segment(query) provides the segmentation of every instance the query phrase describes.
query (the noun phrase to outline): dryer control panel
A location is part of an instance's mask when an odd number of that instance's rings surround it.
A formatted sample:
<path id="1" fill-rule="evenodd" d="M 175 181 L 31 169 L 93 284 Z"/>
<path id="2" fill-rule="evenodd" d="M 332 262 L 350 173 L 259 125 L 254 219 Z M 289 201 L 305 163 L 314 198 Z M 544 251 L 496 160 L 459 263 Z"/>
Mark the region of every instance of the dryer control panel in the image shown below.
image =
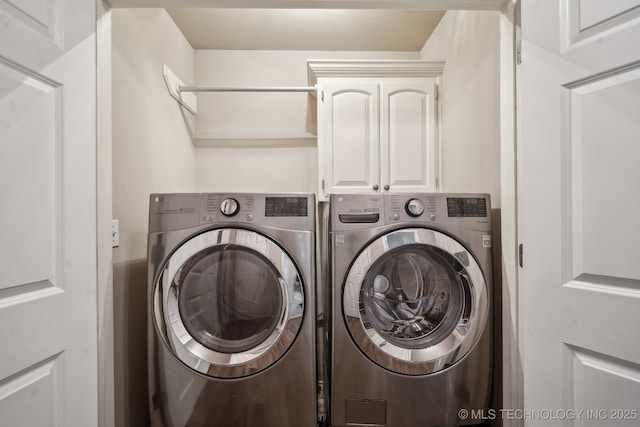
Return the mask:
<path id="1" fill-rule="evenodd" d="M 234 224 L 250 224 L 295 230 L 313 231 L 315 227 L 315 195 L 308 193 L 284 193 L 280 194 L 244 193 L 186 193 L 182 194 L 152 194 L 150 198 L 149 223 L 149 232 L 161 232 L 189 228 L 203 225 Z"/>

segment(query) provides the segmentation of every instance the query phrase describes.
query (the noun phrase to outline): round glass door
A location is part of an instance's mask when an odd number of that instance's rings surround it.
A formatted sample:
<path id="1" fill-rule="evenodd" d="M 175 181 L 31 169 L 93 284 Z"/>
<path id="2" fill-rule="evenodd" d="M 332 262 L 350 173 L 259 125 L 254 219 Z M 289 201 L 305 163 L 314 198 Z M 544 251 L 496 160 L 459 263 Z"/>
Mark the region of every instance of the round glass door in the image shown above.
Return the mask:
<path id="1" fill-rule="evenodd" d="M 180 288 L 178 295 L 179 314 L 186 329 L 195 340 L 211 350 L 226 353 L 239 353 L 255 348 L 274 332 L 282 314 L 284 297 L 280 283 L 280 276 L 271 263 L 261 255 L 242 246 L 232 245 L 217 246 L 193 255 L 174 278 L 175 286 Z"/>
<path id="2" fill-rule="evenodd" d="M 236 378 L 252 374 L 266 368 L 280 358 L 292 343 L 300 327 L 304 308 L 304 295 L 300 276 L 291 259 L 279 246 L 265 236 L 250 230 L 234 229 L 210 230 L 191 239 L 176 250 L 164 268 L 155 292 L 156 310 L 161 309 L 162 315 L 155 314 L 159 330 L 166 330 L 165 340 L 182 362 L 194 369 L 211 376 L 226 378 Z"/>
<path id="3" fill-rule="evenodd" d="M 359 254 L 348 273 L 344 288 L 343 305 L 346 323 L 354 341 L 370 359 L 389 370 L 410 375 L 421 375 L 436 372 L 456 362 L 468 352 L 480 336 L 487 318 L 487 290 L 480 268 L 464 247 L 448 236 L 433 230 L 415 228 L 398 230 L 378 238 Z"/>

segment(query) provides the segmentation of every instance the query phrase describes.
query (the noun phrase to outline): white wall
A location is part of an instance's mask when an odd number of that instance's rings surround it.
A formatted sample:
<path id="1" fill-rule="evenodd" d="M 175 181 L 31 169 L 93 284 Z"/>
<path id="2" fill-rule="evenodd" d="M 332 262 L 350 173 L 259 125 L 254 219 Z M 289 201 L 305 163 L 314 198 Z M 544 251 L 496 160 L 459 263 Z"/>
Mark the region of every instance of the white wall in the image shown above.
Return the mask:
<path id="1" fill-rule="evenodd" d="M 500 73 L 501 69 L 500 56 L 500 11 L 448 11 L 420 53 L 420 59 L 446 62 L 442 78 L 441 105 L 442 110 L 441 149 L 443 178 L 442 190 L 446 192 L 481 192 L 491 194 L 492 204 L 493 256 L 493 299 L 494 309 L 510 303 L 509 294 L 502 290 L 509 285 L 503 281 L 502 234 L 501 146 Z M 503 379 L 503 345 L 510 346 L 513 340 L 503 339 L 501 331 L 505 320 L 509 320 L 500 309 L 495 309 L 492 314 L 497 333 L 494 340 L 494 385 L 492 399 L 492 408 L 510 407 L 504 406 Z M 504 381 L 511 381 L 512 377 L 507 369 Z M 497 426 L 501 425 L 502 420 L 498 420 Z M 507 387 L 508 392 L 514 391 Z"/>
<path id="2" fill-rule="evenodd" d="M 121 245 L 114 253 L 114 263 L 146 258 L 146 245 L 148 202 L 149 192 L 194 191 L 194 153 L 188 122 L 193 121 L 193 117 L 181 109 L 174 99 L 169 96 L 162 74 L 163 64 L 167 65 L 187 83 L 194 73 L 193 51 L 164 9 L 113 9 L 113 180 L 114 218 L 120 219 Z"/>
<path id="3" fill-rule="evenodd" d="M 316 99 L 305 93 L 235 93 L 207 93 L 198 95 L 198 114 L 196 120 L 196 136 L 203 139 L 196 151 L 196 190 L 201 191 L 298 191 L 315 192 L 317 188 Z M 304 51 L 227 51 L 197 50 L 195 78 L 197 86 L 243 87 L 258 86 L 307 86 L 307 59 L 418 59 L 418 52 L 326 52 Z"/>
<path id="4" fill-rule="evenodd" d="M 155 192 L 192 192 L 195 186 L 194 171 L 195 167 L 194 152 L 190 134 L 193 118 L 183 114 L 177 103 L 169 96 L 163 78 L 162 71 L 164 62 L 187 82 L 193 77 L 194 63 L 193 50 L 163 9 L 112 9 L 112 92 L 113 218 L 120 220 L 120 247 L 113 250 L 113 273 L 115 426 L 123 427 L 148 425 L 146 342 L 146 251 L 149 194 Z"/>
<path id="5" fill-rule="evenodd" d="M 446 62 L 442 80 L 441 102 L 442 106 L 442 119 L 441 140 L 443 180 L 441 188 L 448 192 L 486 192 L 492 194 L 492 208 L 500 207 L 500 120 L 499 99 L 500 87 L 499 12 L 493 11 L 482 12 L 474 11 L 448 11 L 420 53 L 420 59 Z"/>

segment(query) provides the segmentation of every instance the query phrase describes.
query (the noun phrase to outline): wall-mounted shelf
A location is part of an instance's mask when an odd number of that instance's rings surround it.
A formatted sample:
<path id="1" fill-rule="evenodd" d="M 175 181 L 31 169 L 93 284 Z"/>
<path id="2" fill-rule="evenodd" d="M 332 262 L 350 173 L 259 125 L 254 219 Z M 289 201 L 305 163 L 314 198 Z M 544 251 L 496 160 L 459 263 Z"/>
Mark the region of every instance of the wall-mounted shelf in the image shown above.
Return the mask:
<path id="1" fill-rule="evenodd" d="M 226 93 L 233 92 L 269 92 L 296 93 L 305 92 L 315 94 L 316 89 L 315 85 L 310 86 L 290 87 L 277 86 L 273 87 L 254 86 L 244 87 L 210 87 L 188 86 L 184 84 L 168 66 L 164 63 L 163 68 L 163 76 L 168 89 L 169 93 L 173 98 L 193 115 L 197 115 L 197 98 L 194 93 L 209 93 L 222 92 Z"/>
<path id="2" fill-rule="evenodd" d="M 250 148 L 254 147 L 267 148 L 304 147 L 317 147 L 317 139 L 314 135 L 313 137 L 289 138 L 267 138 L 263 137 L 257 138 L 222 138 L 208 139 L 200 138 L 194 139 L 194 146 L 200 148 L 204 148 L 208 147 L 213 148 Z"/>
<path id="3" fill-rule="evenodd" d="M 200 132 L 196 133 L 193 144 L 197 147 L 247 147 L 258 146 L 281 147 L 304 146 L 317 146 L 317 135 L 309 132 L 248 132 Z"/>
<path id="4" fill-rule="evenodd" d="M 206 87 L 184 86 L 178 86 L 176 91 L 180 93 L 193 92 L 315 92 L 316 90 L 315 86 L 291 87 Z"/>

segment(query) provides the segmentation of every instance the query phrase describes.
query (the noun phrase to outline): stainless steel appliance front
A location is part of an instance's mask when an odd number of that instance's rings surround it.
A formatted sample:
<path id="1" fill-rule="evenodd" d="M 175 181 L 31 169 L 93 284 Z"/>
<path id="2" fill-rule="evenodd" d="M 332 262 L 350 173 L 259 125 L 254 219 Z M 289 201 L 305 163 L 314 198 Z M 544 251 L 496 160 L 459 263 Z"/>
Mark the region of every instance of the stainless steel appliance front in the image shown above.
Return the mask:
<path id="1" fill-rule="evenodd" d="M 188 426 L 192 425 L 223 426 L 313 426 L 317 424 L 315 364 L 314 306 L 315 202 L 311 194 L 155 194 L 150 201 L 149 266 L 149 295 L 152 308 L 149 313 L 149 379 L 150 405 L 153 426 Z"/>
<path id="2" fill-rule="evenodd" d="M 334 195 L 330 201 L 331 211 L 330 240 L 333 300 L 332 304 L 331 419 L 333 426 L 382 425 L 392 427 L 459 425 L 472 423 L 457 416 L 460 409 L 488 410 L 491 381 L 491 323 L 489 314 L 491 303 L 489 285 L 491 280 L 490 241 L 490 206 L 488 195 L 430 194 L 387 195 Z"/>

